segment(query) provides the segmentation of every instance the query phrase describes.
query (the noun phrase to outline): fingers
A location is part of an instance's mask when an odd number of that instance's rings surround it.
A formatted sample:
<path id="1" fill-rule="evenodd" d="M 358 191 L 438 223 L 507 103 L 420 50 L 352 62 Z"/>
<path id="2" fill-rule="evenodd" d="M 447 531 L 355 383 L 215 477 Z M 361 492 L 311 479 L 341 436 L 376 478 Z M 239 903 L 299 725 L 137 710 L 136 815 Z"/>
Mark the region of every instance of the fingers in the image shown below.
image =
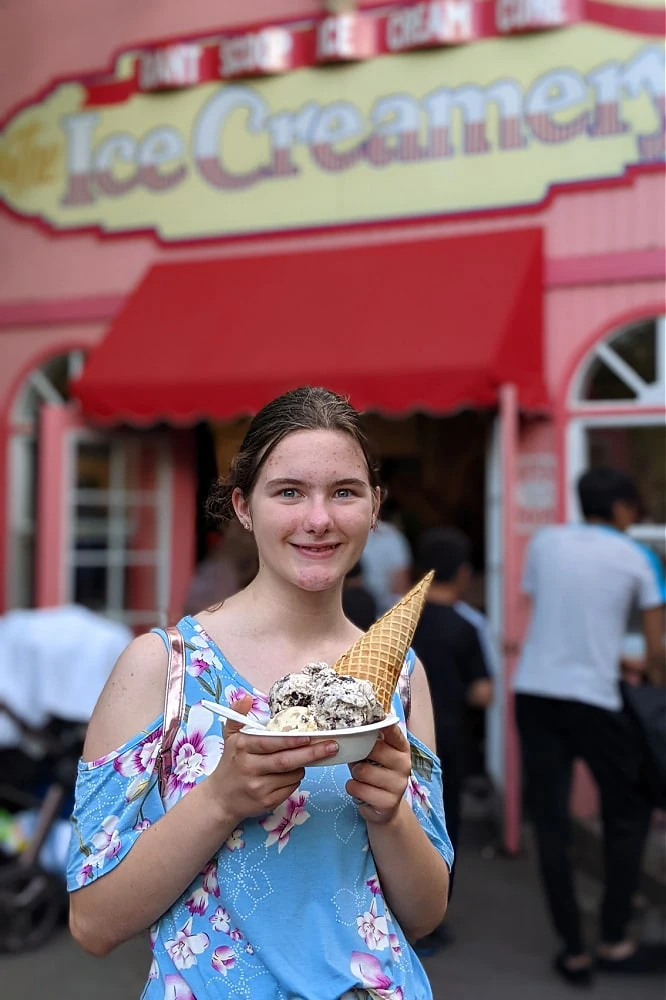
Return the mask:
<path id="1" fill-rule="evenodd" d="M 407 749 L 400 749 L 381 740 L 377 740 L 371 751 L 366 759 L 380 765 L 385 768 L 407 775 L 411 772 L 411 755 Z"/>
<path id="2" fill-rule="evenodd" d="M 364 807 L 378 814 L 390 815 L 396 811 L 402 799 L 402 794 L 397 790 L 392 790 L 369 785 L 351 778 L 346 785 L 346 791 L 357 803 L 361 809 Z"/>
<path id="3" fill-rule="evenodd" d="M 383 736 L 383 742 L 404 752 L 409 751 L 409 742 L 402 731 L 399 725 L 396 724 L 381 731 Z"/>
<path id="4" fill-rule="evenodd" d="M 234 703 L 233 708 L 241 714 L 246 715 L 249 713 L 252 707 L 252 699 L 250 695 L 245 695 L 240 699 Z M 230 736 L 239 732 L 244 727 L 241 723 L 231 720 L 226 720 L 223 729 L 223 736 L 225 740 Z"/>
<path id="5" fill-rule="evenodd" d="M 390 769 L 384 766 L 379 767 L 369 761 L 364 761 L 350 767 L 351 776 L 354 781 L 368 787 L 391 790 L 402 795 L 407 786 L 410 772 L 401 767 L 400 769 Z"/>
<path id="6" fill-rule="evenodd" d="M 330 740 L 312 740 L 308 737 L 267 738 L 248 736 L 243 741 L 242 748 L 248 755 L 251 768 L 260 773 L 286 772 L 305 767 L 316 762 L 322 761 L 338 752 L 338 743 Z M 255 744 L 265 744 L 263 748 Z"/>
<path id="7" fill-rule="evenodd" d="M 249 754 L 271 754 L 288 750 L 300 748 L 310 745 L 312 741 L 309 736 L 291 736 L 286 734 L 283 736 L 275 737 L 255 735 L 245 735 L 243 742 L 243 746 Z"/>

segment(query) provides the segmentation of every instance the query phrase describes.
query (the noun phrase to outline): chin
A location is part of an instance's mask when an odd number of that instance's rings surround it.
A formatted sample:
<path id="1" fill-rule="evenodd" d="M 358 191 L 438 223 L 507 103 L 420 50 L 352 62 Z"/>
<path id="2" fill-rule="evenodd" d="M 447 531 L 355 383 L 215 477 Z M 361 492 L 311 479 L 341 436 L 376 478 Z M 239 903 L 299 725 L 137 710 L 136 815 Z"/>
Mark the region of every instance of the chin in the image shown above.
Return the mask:
<path id="1" fill-rule="evenodd" d="M 344 576 L 338 572 L 334 572 L 330 570 L 326 571 L 310 569 L 310 570 L 298 573 L 295 582 L 300 589 L 310 592 L 320 592 L 328 590 L 339 585 Z"/>

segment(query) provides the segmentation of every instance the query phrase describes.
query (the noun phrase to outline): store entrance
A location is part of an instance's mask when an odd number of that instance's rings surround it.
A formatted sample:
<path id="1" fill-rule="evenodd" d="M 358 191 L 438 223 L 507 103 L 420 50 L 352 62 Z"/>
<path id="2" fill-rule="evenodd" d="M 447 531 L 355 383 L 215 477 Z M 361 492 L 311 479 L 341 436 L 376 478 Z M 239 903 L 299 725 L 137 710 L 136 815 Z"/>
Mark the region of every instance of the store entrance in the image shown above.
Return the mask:
<path id="1" fill-rule="evenodd" d="M 416 574 L 416 553 L 420 537 L 426 529 L 438 527 L 456 527 L 464 532 L 471 541 L 473 579 L 464 600 L 476 610 L 486 613 L 487 487 L 487 460 L 494 418 L 493 412 L 468 410 L 444 417 L 416 413 L 403 418 L 392 418 L 377 414 L 364 414 L 363 423 L 380 466 L 382 481 L 386 489 L 385 516 L 404 534 L 413 557 L 411 573 Z M 207 520 L 204 513 L 206 496 L 216 475 L 226 473 L 247 429 L 247 417 L 222 424 L 201 425 L 197 431 L 198 496 L 197 551 L 199 567 L 195 576 L 202 589 L 191 594 L 192 602 L 220 597 L 210 589 L 236 586 L 252 572 L 252 553 L 247 550 L 252 537 L 232 526 L 221 535 Z M 480 710 L 470 710 L 468 716 L 468 775 L 477 776 L 485 772 L 486 714 Z"/>

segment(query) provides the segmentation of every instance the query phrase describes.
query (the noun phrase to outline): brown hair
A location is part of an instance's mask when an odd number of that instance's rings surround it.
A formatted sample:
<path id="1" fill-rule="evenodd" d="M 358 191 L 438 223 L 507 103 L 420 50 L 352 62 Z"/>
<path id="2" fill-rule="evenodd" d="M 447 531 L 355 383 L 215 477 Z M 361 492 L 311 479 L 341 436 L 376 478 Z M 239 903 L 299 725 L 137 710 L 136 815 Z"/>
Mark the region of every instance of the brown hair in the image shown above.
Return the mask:
<path id="1" fill-rule="evenodd" d="M 259 411 L 252 420 L 237 455 L 233 460 L 228 475 L 219 478 L 212 488 L 207 504 L 207 512 L 213 521 L 227 521 L 235 516 L 231 497 L 237 488 L 248 499 L 263 465 L 272 451 L 288 434 L 300 430 L 332 430 L 347 433 L 358 443 L 366 460 L 371 488 L 379 486 L 379 472 L 360 422 L 359 415 L 346 398 L 324 388 L 306 386 L 292 390 L 274 399 Z"/>

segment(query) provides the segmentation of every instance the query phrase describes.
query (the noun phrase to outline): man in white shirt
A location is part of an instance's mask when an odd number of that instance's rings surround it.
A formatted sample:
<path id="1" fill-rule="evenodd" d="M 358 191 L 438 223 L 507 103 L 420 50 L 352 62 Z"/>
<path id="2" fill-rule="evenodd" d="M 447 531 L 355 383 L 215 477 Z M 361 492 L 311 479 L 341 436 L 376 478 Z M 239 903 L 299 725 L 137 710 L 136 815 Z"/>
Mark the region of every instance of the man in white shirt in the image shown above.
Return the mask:
<path id="1" fill-rule="evenodd" d="M 386 519 L 389 509 L 383 511 L 374 530 L 370 532 L 361 559 L 365 585 L 375 600 L 378 615 L 384 614 L 409 589 L 411 582 L 412 553 L 409 544 L 399 528 Z"/>
<path id="2" fill-rule="evenodd" d="M 597 468 L 582 475 L 577 488 L 586 524 L 559 525 L 544 529 L 533 538 L 526 559 L 522 589 L 531 601 L 531 620 L 514 682 L 517 722 L 521 740 L 527 804 L 535 827 L 542 878 L 554 926 L 564 945 L 554 968 L 569 982 L 586 986 L 591 980 L 592 961 L 584 947 L 569 858 L 569 802 L 573 762 L 578 757 L 586 762 L 599 786 L 604 830 L 605 895 L 601 916 L 601 936 L 596 965 L 606 971 L 647 972 L 645 956 L 626 936 L 652 807 L 640 787 L 641 751 L 623 711 L 619 683 L 624 636 L 631 608 L 637 603 L 641 610 L 646 649 L 646 671 L 654 678 L 663 671 L 663 587 L 645 550 L 623 533 L 636 519 L 640 501 L 633 481 L 622 472 Z"/>

